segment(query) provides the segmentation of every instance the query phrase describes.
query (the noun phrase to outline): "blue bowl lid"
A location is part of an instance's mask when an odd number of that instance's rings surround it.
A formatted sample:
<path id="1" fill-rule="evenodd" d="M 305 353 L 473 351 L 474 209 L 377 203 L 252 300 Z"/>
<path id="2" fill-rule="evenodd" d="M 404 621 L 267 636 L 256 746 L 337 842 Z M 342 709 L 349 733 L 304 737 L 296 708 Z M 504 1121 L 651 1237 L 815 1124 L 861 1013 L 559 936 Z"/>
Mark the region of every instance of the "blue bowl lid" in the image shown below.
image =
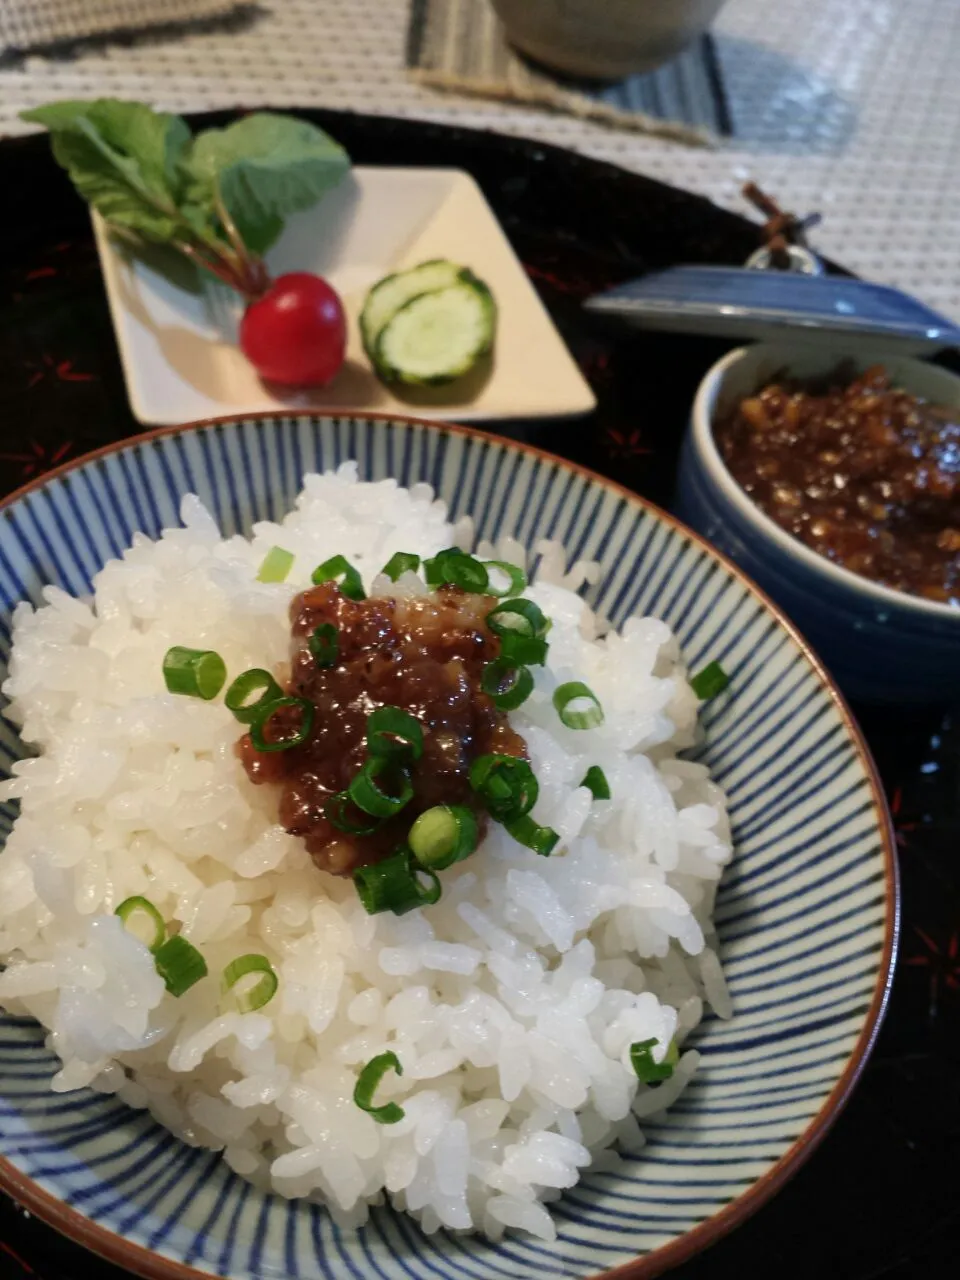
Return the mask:
<path id="1" fill-rule="evenodd" d="M 860 347 L 900 354 L 931 353 L 949 346 L 960 346 L 960 327 L 909 295 L 891 287 L 847 277 L 725 267 L 682 266 L 656 271 L 588 299 L 585 305 L 592 312 L 619 317 L 638 328 L 712 335 L 742 339 L 775 340 L 789 336 L 803 342 L 835 345 L 839 337 L 851 352 Z"/>

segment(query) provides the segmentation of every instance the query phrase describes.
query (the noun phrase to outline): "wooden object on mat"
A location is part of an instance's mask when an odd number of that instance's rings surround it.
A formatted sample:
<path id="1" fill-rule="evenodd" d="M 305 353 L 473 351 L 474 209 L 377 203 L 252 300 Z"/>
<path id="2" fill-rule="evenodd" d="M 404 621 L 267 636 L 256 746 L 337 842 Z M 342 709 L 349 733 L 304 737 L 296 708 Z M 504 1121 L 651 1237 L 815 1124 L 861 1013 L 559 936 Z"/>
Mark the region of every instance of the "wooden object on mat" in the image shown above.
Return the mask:
<path id="1" fill-rule="evenodd" d="M 239 7 L 237 0 L 0 0 L 0 53 L 25 51 L 97 36 L 131 33 L 151 28 L 186 24 L 227 15 Z"/>
<path id="2" fill-rule="evenodd" d="M 410 75 L 419 82 L 439 89 L 543 107 L 620 128 L 653 134 L 693 144 L 706 145 L 731 132 L 730 118 L 712 37 L 704 35 L 662 68 L 612 84 L 569 80 L 527 60 L 511 46 L 489 0 L 412 0 L 407 56 Z M 605 8 L 608 0 L 591 0 L 597 9 Z M 669 7 L 673 0 L 662 0 Z"/>

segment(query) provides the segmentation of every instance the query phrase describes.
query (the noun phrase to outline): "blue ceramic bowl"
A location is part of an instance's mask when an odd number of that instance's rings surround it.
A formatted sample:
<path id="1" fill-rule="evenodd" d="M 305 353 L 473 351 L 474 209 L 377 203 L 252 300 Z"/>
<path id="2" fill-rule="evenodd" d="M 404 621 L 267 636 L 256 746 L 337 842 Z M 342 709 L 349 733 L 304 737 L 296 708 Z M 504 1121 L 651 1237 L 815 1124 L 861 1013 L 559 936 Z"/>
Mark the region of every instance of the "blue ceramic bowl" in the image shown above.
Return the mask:
<path id="1" fill-rule="evenodd" d="M 692 668 L 719 658 L 733 680 L 704 712 L 702 756 L 729 795 L 737 852 L 720 890 L 716 920 L 737 1015 L 730 1023 L 706 1020 L 696 1037 L 703 1067 L 670 1115 L 645 1124 L 649 1146 L 620 1173 L 591 1174 L 553 1206 L 560 1232 L 552 1245 L 513 1235 L 497 1245 L 444 1232 L 426 1238 L 411 1220 L 380 1207 L 359 1232 L 340 1231 L 317 1205 L 266 1197 L 232 1174 L 215 1153 L 186 1148 L 144 1114 L 90 1091 L 52 1097 L 47 1086 L 57 1065 L 35 1023 L 0 1015 L 0 1186 L 58 1229 L 141 1276 L 170 1280 L 215 1276 L 245 1280 L 539 1280 L 607 1274 L 626 1280 L 658 1273 L 721 1235 L 764 1202 L 816 1146 L 853 1086 L 875 1035 L 888 991 L 896 933 L 896 882 L 889 825 L 873 767 L 843 702 L 791 628 L 745 578 L 702 541 L 624 489 L 549 455 L 464 429 L 367 417 L 277 416 L 198 425 L 137 438 L 48 475 L 6 502 L 0 524 L 0 655 L 7 660 L 12 607 L 50 581 L 83 594 L 93 573 L 140 529 L 152 536 L 177 519 L 179 498 L 190 489 L 200 494 L 230 533 L 289 508 L 304 473 L 356 458 L 362 477 L 430 482 L 457 515 L 473 511 L 482 537 L 511 533 L 531 545 L 544 536 L 562 539 L 572 555 L 597 558 L 604 572 L 588 597 L 618 625 L 636 611 L 660 615 L 676 630 Z M 6 730 L 0 737 L 1 773 L 22 749 Z M 15 814 L 5 805 L 0 822 L 8 830 Z"/>
<path id="2" fill-rule="evenodd" d="M 779 604 L 813 646 L 847 696 L 872 702 L 912 704 L 947 700 L 960 694 L 960 610 L 889 589 L 832 563 L 784 531 L 753 502 L 730 474 L 714 442 L 712 426 L 717 416 L 785 371 L 798 378 L 828 374 L 843 356 L 821 346 L 759 344 L 731 352 L 712 367 L 699 388 L 681 458 L 676 509 L 679 517 L 729 556 Z M 960 377 L 912 358 L 856 356 L 850 363 L 860 370 L 881 362 L 899 387 L 937 403 L 960 406 Z"/>

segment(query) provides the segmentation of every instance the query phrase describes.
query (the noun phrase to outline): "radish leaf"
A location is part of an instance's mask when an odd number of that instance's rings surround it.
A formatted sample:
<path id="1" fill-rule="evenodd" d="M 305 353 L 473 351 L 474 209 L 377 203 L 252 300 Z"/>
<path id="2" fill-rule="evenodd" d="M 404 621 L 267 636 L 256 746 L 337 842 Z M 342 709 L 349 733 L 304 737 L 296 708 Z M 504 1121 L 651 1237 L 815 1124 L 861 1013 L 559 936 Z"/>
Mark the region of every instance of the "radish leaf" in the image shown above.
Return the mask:
<path id="1" fill-rule="evenodd" d="M 260 255 L 276 240 L 288 215 L 307 208 L 347 173 L 350 162 L 346 152 L 324 132 L 302 120 L 273 113 L 254 113 L 223 129 L 208 130 L 194 138 L 182 117 L 155 111 L 145 104 L 105 98 L 91 101 L 62 101 L 23 112 L 22 119 L 49 127 L 55 159 L 66 169 L 78 191 L 118 234 L 142 249 L 144 241 L 167 245 L 250 300 L 262 297 L 270 278 Z"/>
<path id="2" fill-rule="evenodd" d="M 324 132 L 305 121 L 293 117 L 263 112 L 249 115 L 221 130 L 208 130 L 196 137 L 185 165 L 190 176 L 189 196 L 196 205 L 215 211 L 217 192 L 231 215 L 245 244 L 253 252 L 262 253 L 275 241 L 287 216 L 312 206 L 330 188 L 340 182 L 350 167 L 348 153 Z"/>
<path id="3" fill-rule="evenodd" d="M 91 102 L 59 102 L 23 113 L 23 119 L 47 125 L 51 132 L 55 158 L 67 171 L 82 196 L 107 220 L 152 240 L 167 243 L 177 234 L 184 217 L 177 208 L 183 183 L 180 163 L 191 134 L 181 117 L 155 112 L 143 104 L 102 98 Z"/>

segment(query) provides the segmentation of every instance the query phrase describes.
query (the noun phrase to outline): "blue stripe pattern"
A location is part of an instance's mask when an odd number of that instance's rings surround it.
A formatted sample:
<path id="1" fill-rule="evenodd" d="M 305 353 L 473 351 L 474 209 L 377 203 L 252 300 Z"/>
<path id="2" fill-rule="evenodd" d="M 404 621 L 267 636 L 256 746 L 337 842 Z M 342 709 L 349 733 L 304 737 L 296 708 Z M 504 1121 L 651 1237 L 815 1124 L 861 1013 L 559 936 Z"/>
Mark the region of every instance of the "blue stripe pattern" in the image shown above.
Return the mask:
<path id="1" fill-rule="evenodd" d="M 600 479 L 506 441 L 414 423 L 306 416 L 234 421 L 140 440 L 37 485 L 4 510 L 0 531 L 0 664 L 8 660 L 12 608 L 24 597 L 37 602 L 45 582 L 82 594 L 96 568 L 140 531 L 153 536 L 175 519 L 182 494 L 197 491 L 229 535 L 289 510 L 304 474 L 356 458 L 362 478 L 434 483 L 455 517 L 471 512 L 482 539 L 512 534 L 531 546 L 545 535 L 562 541 L 573 555 L 600 559 L 603 573 L 586 598 L 618 627 L 633 613 L 659 615 L 676 630 L 692 669 L 717 657 L 732 676 L 730 689 L 705 708 L 703 744 L 692 754 L 708 763 L 730 798 L 737 854 L 720 887 L 716 917 L 737 1017 L 727 1024 L 709 1016 L 697 1035 L 702 1068 L 669 1116 L 643 1122 L 649 1145 L 618 1172 L 589 1175 L 552 1207 L 559 1231 L 555 1244 L 509 1236 L 496 1246 L 474 1237 L 423 1236 L 413 1222 L 378 1207 L 360 1232 L 341 1231 L 321 1208 L 267 1197 L 230 1172 L 216 1155 L 184 1147 L 147 1117 L 88 1091 L 53 1097 L 43 1087 L 57 1067 L 35 1023 L 0 1015 L 0 1154 L 49 1195 L 77 1209 L 98 1227 L 156 1255 L 153 1274 L 180 1277 L 183 1265 L 230 1279 L 472 1280 L 583 1277 L 647 1256 L 715 1218 L 773 1168 L 815 1122 L 877 1017 L 891 962 L 895 893 L 884 815 L 857 739 L 819 674 L 761 600 L 715 556 L 663 517 Z M 0 768 L 5 774 L 21 749 L 14 733 L 0 724 Z M 121 1243 L 103 1234 L 99 1251 L 120 1259 Z M 16 806 L 2 805 L 0 825 L 8 831 Z"/>

